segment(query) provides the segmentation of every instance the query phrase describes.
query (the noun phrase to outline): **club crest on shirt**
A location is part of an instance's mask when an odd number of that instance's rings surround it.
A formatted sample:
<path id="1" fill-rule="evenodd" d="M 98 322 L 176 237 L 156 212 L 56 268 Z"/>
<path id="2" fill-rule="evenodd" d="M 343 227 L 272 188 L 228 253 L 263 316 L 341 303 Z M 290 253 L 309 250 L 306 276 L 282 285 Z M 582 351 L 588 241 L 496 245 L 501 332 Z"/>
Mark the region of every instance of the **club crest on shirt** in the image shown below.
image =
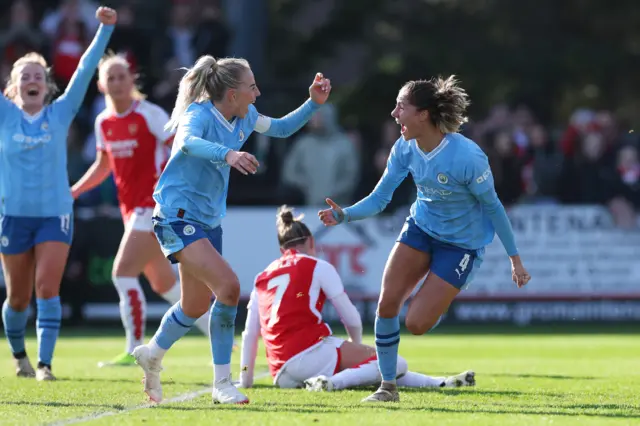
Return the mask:
<path id="1" fill-rule="evenodd" d="M 448 182 L 448 177 L 442 173 L 440 173 L 437 175 L 437 179 L 440 184 L 447 184 Z"/>
<path id="2" fill-rule="evenodd" d="M 239 132 L 239 140 L 241 143 L 244 139 L 244 135 L 245 136 L 243 131 L 241 129 Z"/>
<path id="3" fill-rule="evenodd" d="M 41 130 L 44 131 L 48 131 L 49 127 L 48 123 L 49 122 L 45 121 L 41 124 Z"/>
<path id="4" fill-rule="evenodd" d="M 136 134 L 138 129 L 138 125 L 134 123 L 132 123 L 128 125 L 128 129 L 131 135 L 135 135 Z"/>
<path id="5" fill-rule="evenodd" d="M 111 137 L 113 133 L 112 130 L 113 129 L 108 129 L 106 133 L 108 137 Z"/>

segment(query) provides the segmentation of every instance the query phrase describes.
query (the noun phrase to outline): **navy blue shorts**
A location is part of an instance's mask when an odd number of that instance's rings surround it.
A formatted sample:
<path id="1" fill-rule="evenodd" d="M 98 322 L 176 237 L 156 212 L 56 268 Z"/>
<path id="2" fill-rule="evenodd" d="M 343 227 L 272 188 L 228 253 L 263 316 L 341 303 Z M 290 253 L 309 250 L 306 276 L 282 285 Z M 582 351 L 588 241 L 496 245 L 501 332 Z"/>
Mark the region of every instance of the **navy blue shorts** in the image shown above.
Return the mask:
<path id="1" fill-rule="evenodd" d="M 437 240 L 425 232 L 417 226 L 413 218 L 408 218 L 397 240 L 402 243 L 417 250 L 431 254 L 431 260 L 430 271 L 458 289 L 462 289 L 469 285 L 473 279 L 483 260 L 484 249 L 474 250 L 463 249 L 454 245 Z"/>
<path id="2" fill-rule="evenodd" d="M 222 227 L 210 228 L 202 225 L 184 221 L 178 219 L 172 220 L 155 216 L 152 218 L 153 224 L 153 230 L 160 244 L 162 252 L 172 264 L 179 263 L 175 256 L 175 254 L 194 242 L 204 238 L 208 239 L 214 248 L 222 255 Z"/>
<path id="3" fill-rule="evenodd" d="M 59 216 L 38 218 L 36 217 L 0 216 L 0 253 L 10 255 L 23 253 L 27 251 L 38 244 L 51 241 L 58 242 L 62 242 L 70 245 L 73 238 L 73 214 L 68 214 Z"/>

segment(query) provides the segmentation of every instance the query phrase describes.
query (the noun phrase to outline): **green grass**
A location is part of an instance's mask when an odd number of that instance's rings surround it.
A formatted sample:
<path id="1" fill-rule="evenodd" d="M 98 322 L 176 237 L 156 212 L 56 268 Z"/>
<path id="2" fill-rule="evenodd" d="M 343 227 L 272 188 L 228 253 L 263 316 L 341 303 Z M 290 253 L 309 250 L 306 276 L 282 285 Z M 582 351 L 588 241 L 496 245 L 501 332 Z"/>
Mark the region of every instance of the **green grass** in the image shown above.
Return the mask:
<path id="1" fill-rule="evenodd" d="M 358 402 L 370 393 L 371 389 L 318 394 L 299 390 L 278 390 L 270 387 L 270 377 L 259 380 L 256 387 L 247 391 L 252 403 L 246 406 L 213 406 L 208 393 L 189 401 L 127 411 L 146 402 L 140 382 L 142 372 L 137 368 L 97 369 L 97 361 L 109 359 L 123 349 L 123 339 L 108 330 L 84 334 L 70 329 L 63 332 L 56 351 L 54 372 L 61 380 L 50 383 L 38 383 L 33 380 L 13 378 L 13 365 L 5 343 L 0 351 L 0 424 L 31 425 L 52 423 L 103 412 L 114 412 L 118 414 L 86 422 L 97 425 L 154 425 L 185 424 L 192 426 L 203 424 L 244 425 L 304 425 L 313 424 L 338 425 L 475 425 L 640 425 L 640 335 L 629 333 L 563 333 L 545 334 L 534 331 L 521 334 L 500 332 L 485 334 L 443 331 L 422 337 L 402 336 L 401 350 L 412 370 L 437 375 L 453 374 L 468 369 L 475 369 L 478 385 L 473 389 L 429 390 L 403 389 L 400 404 L 379 406 L 363 405 Z M 208 342 L 203 336 L 189 335 L 179 342 L 165 358 L 163 377 L 166 399 L 210 386 L 212 376 Z M 267 370 L 262 355 L 258 360 L 256 370 L 260 372 Z M 29 338 L 28 351 L 35 356 L 35 338 Z M 233 364 L 237 367 L 239 354 L 235 352 Z M 365 341 L 372 343 L 370 335 Z"/>

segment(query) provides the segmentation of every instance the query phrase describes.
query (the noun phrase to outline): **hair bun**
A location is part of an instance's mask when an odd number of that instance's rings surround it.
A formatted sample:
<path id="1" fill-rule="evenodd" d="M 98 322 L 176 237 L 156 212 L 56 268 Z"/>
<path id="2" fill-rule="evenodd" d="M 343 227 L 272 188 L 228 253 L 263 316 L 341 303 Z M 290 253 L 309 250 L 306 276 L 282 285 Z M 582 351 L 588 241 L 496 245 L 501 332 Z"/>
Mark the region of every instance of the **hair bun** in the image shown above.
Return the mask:
<path id="1" fill-rule="evenodd" d="M 285 210 L 287 211 L 282 211 L 279 216 L 280 216 L 280 220 L 286 225 L 291 225 L 294 221 L 294 219 L 293 214 L 291 210 Z"/>
<path id="2" fill-rule="evenodd" d="M 293 209 L 286 205 L 282 205 L 277 212 L 277 223 L 278 225 L 287 227 L 292 225 L 296 219 L 294 218 Z"/>

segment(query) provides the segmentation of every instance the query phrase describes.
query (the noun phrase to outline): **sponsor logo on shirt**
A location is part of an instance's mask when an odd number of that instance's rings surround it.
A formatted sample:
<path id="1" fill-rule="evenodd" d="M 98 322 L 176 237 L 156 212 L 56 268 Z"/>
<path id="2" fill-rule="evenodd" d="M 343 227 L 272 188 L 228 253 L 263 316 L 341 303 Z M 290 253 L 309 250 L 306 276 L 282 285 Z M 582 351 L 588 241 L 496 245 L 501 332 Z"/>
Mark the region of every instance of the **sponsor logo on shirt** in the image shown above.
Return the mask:
<path id="1" fill-rule="evenodd" d="M 50 133 L 45 133 L 39 136 L 27 136 L 23 134 L 18 133 L 13 135 L 12 140 L 21 144 L 22 144 L 23 149 L 32 149 L 39 145 L 43 144 L 47 144 L 51 141 L 52 137 Z"/>
<path id="2" fill-rule="evenodd" d="M 491 175 L 491 170 L 489 166 L 483 173 L 483 174 L 476 179 L 477 184 L 481 184 L 487 180 L 488 180 Z"/>

